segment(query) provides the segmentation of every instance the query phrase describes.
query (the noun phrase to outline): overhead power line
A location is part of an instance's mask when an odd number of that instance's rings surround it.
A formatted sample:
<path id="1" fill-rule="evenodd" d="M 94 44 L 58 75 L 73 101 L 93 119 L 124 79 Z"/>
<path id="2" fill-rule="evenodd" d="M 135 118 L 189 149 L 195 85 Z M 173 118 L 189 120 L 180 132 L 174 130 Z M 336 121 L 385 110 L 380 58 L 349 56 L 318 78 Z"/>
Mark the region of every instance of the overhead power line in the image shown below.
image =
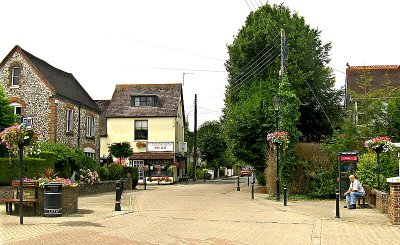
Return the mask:
<path id="1" fill-rule="evenodd" d="M 225 70 L 217 70 L 201 69 L 183 68 L 178 68 L 160 67 L 141 67 L 139 66 L 135 68 L 145 69 L 160 70 L 168 70 L 179 71 L 204 72 L 221 73 L 228 72 Z"/>

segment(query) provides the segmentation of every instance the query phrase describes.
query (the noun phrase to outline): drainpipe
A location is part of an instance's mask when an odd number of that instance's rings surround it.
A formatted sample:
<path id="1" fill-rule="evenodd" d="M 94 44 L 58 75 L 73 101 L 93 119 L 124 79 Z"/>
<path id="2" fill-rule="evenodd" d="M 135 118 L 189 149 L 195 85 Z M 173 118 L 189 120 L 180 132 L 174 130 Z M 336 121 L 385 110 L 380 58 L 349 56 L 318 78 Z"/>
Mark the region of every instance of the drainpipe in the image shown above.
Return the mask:
<path id="1" fill-rule="evenodd" d="M 58 99 L 56 99 L 54 100 L 55 106 L 55 130 L 54 143 L 57 143 L 58 126 L 58 102 L 59 104 Z"/>
<path id="2" fill-rule="evenodd" d="M 78 108 L 78 134 L 77 143 L 77 147 L 80 148 L 80 144 L 81 132 L 81 103 L 79 103 Z"/>

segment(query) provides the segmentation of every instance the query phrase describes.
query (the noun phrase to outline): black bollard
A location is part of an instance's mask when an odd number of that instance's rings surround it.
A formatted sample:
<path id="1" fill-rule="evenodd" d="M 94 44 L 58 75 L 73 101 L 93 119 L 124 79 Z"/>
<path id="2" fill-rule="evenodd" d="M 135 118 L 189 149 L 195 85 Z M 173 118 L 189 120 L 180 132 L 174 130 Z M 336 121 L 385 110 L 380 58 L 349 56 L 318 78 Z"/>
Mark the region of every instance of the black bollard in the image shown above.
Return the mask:
<path id="1" fill-rule="evenodd" d="M 115 207 L 115 211 L 121 211 L 121 183 L 122 182 L 118 181 L 116 183 L 116 196 Z"/>
<path id="2" fill-rule="evenodd" d="M 250 174 L 247 175 L 248 179 L 247 177 L 247 183 L 249 187 L 250 181 Z"/>
<path id="3" fill-rule="evenodd" d="M 254 183 L 252 183 L 252 188 L 251 197 L 253 201 L 254 199 Z"/>
<path id="4" fill-rule="evenodd" d="M 206 182 L 206 173 L 204 171 L 203 176 L 203 182 Z"/>
<path id="5" fill-rule="evenodd" d="M 188 184 L 188 175 L 186 173 L 186 184 Z"/>
<path id="6" fill-rule="evenodd" d="M 147 190 L 147 180 L 145 179 L 147 179 L 144 175 L 144 190 Z"/>
<path id="7" fill-rule="evenodd" d="M 255 176 L 253 172 L 252 177 L 252 183 L 255 184 Z"/>
<path id="8" fill-rule="evenodd" d="M 338 188 L 336 191 L 336 214 L 335 218 L 340 218 L 339 210 L 339 206 L 340 192 Z"/>
<path id="9" fill-rule="evenodd" d="M 238 175 L 237 180 L 237 191 L 240 191 L 240 178 Z"/>
<path id="10" fill-rule="evenodd" d="M 124 184 L 123 186 L 124 180 L 123 179 L 119 180 L 121 181 L 121 196 L 124 190 Z"/>
<path id="11" fill-rule="evenodd" d="M 288 186 L 284 185 L 284 206 L 287 206 L 287 187 Z"/>

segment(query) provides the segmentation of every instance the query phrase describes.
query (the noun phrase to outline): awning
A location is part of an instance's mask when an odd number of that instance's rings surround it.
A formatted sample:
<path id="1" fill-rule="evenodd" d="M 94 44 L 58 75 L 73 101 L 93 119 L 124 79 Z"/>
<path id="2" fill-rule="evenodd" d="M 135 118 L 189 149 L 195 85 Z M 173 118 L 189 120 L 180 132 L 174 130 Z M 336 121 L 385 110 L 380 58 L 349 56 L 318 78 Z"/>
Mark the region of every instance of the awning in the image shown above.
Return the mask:
<path id="1" fill-rule="evenodd" d="M 167 152 L 140 152 L 138 153 L 133 153 L 131 157 L 129 158 L 136 160 L 161 159 L 174 159 L 175 154 L 172 152 L 173 153 Z"/>

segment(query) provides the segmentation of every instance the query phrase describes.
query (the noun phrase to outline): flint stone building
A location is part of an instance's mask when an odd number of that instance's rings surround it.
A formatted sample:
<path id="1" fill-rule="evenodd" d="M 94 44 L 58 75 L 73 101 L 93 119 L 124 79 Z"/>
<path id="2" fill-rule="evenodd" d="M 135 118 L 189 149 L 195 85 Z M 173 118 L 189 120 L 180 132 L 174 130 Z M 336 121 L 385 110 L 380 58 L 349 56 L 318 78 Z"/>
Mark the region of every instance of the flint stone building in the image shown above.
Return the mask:
<path id="1" fill-rule="evenodd" d="M 99 158 L 100 141 L 99 134 L 99 123 L 100 109 L 72 74 L 63 71 L 34 56 L 17 45 L 9 53 L 0 64 L 0 83 L 3 87 L 8 98 L 10 98 L 10 104 L 14 109 L 14 113 L 18 114 L 22 117 L 27 116 L 33 118 L 34 124 L 41 132 L 39 139 L 41 142 L 47 141 L 82 148 L 87 155 L 97 159 Z"/>

